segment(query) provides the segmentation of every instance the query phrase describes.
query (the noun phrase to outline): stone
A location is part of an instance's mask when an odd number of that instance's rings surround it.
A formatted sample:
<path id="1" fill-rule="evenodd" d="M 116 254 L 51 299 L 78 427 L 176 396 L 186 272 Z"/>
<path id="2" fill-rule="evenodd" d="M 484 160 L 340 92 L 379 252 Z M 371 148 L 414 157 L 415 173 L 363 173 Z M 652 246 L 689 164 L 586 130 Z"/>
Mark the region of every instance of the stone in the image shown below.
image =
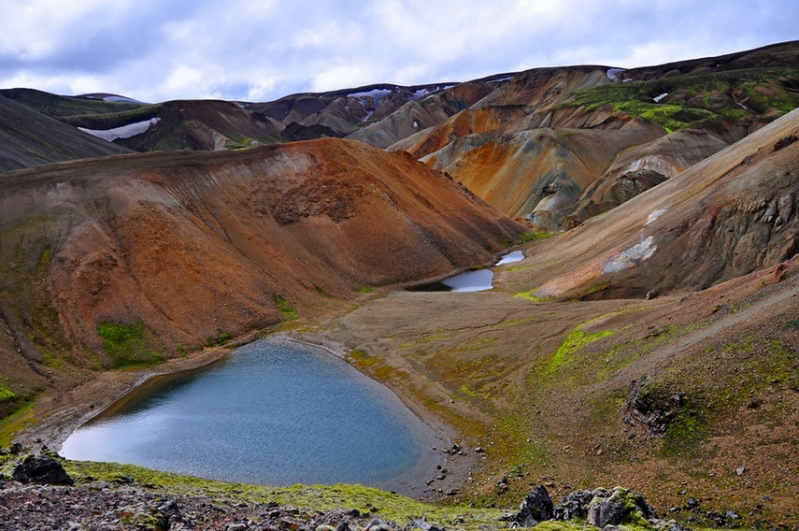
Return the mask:
<path id="1" fill-rule="evenodd" d="M 47 456 L 38 456 L 28 455 L 14 468 L 12 476 L 14 480 L 24 483 L 28 483 L 32 482 L 59 485 L 73 485 L 74 481 L 66 472 L 61 464 L 52 458 Z"/>
<path id="2" fill-rule="evenodd" d="M 553 511 L 554 507 L 548 492 L 544 486 L 539 484 L 529 493 L 525 497 L 520 505 L 519 510 L 514 517 L 514 527 L 533 527 L 542 521 L 551 519 L 554 515 Z"/>
<path id="3" fill-rule="evenodd" d="M 562 498 L 559 504 L 553 510 L 554 517 L 559 520 L 570 520 L 574 518 L 586 518 L 588 507 L 594 497 L 593 491 L 579 490 L 568 494 Z"/>
<path id="4" fill-rule="evenodd" d="M 621 504 L 608 500 L 593 503 L 589 508 L 588 513 L 588 520 L 589 524 L 602 528 L 608 525 L 615 525 L 619 524 L 626 514 L 625 507 Z"/>

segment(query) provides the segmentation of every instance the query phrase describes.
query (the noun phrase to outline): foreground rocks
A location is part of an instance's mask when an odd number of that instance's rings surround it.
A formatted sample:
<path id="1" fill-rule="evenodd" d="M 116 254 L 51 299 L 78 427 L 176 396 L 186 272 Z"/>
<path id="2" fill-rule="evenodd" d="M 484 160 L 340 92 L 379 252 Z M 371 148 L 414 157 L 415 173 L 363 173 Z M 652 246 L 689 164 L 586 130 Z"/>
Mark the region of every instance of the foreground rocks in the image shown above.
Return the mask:
<path id="1" fill-rule="evenodd" d="M 618 525 L 628 524 L 672 531 L 683 531 L 681 527 L 673 521 L 659 520 L 653 508 L 649 506 L 641 495 L 620 487 L 609 490 L 602 488 L 591 490 L 578 490 L 564 496 L 558 505 L 554 506 L 545 487 L 539 484 L 523 500 L 517 513 L 513 518 L 513 527 L 533 527 L 546 520 L 574 521 L 585 522 L 595 527 L 608 531 L 614 531 Z"/>
<path id="2" fill-rule="evenodd" d="M 143 486 L 99 482 L 78 488 L 35 484 L 27 485 L 14 481 L 0 479 L 0 530 L 79 531 L 123 531 L 134 530 L 173 531 L 191 529 L 231 531 L 288 530 L 297 531 L 399 531 L 403 528 L 391 522 L 386 522 L 374 515 L 353 509 L 326 512 L 303 510 L 271 502 L 250 504 L 230 499 L 216 499 L 203 496 L 178 496 L 166 498 Z M 422 519 L 413 527 L 433 529 Z"/>

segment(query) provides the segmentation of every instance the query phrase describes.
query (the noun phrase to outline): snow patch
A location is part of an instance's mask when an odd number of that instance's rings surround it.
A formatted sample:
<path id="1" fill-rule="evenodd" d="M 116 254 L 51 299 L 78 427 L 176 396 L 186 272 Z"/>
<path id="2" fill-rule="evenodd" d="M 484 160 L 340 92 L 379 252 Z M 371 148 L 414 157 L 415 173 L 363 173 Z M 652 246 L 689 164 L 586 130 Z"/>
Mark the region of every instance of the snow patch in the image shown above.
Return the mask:
<path id="1" fill-rule="evenodd" d="M 657 247 L 653 243 L 653 236 L 649 237 L 625 251 L 621 252 L 615 257 L 604 265 L 602 270 L 603 274 L 612 274 L 627 269 L 640 262 L 649 259 L 654 253 Z"/>
<path id="2" fill-rule="evenodd" d="M 653 98 L 654 102 L 658 103 L 670 94 L 668 93 L 663 93 Z"/>
<path id="3" fill-rule="evenodd" d="M 376 100 L 391 94 L 391 89 L 372 89 L 374 90 L 358 92 L 350 93 L 346 96 L 360 99 L 367 97 L 371 97 Z"/>
<path id="4" fill-rule="evenodd" d="M 619 68 L 611 68 L 607 70 L 606 74 L 609 80 L 615 80 L 616 76 L 620 73 L 625 71 L 627 69 Z"/>
<path id="5" fill-rule="evenodd" d="M 119 138 L 124 139 L 145 133 L 152 126 L 159 122 L 160 118 L 156 117 L 149 120 L 129 124 L 116 128 L 105 130 L 95 130 L 79 127 L 80 130 L 87 133 L 111 142 Z"/>
<path id="6" fill-rule="evenodd" d="M 649 225 L 655 221 L 670 208 L 666 206 L 661 208 L 657 209 L 650 213 L 645 224 L 645 225 Z"/>
<path id="7" fill-rule="evenodd" d="M 516 76 L 511 75 L 512 76 L 503 77 L 498 79 L 494 79 L 487 82 L 489 83 L 503 83 L 511 80 Z"/>
<path id="8" fill-rule="evenodd" d="M 413 127 L 416 128 L 420 127 L 419 126 L 418 121 L 414 121 L 413 123 Z"/>

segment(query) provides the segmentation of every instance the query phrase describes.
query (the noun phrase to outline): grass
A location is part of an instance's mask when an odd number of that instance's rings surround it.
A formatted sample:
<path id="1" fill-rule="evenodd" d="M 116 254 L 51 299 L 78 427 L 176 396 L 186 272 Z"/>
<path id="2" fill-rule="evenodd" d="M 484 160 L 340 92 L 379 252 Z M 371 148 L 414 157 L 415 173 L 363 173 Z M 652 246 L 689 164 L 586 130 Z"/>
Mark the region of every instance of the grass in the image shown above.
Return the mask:
<path id="1" fill-rule="evenodd" d="M 273 501 L 282 506 L 290 506 L 308 510 L 330 511 L 340 509 L 346 510 L 357 509 L 364 514 L 372 513 L 376 517 L 398 523 L 402 528 L 423 515 L 431 525 L 440 527 L 475 530 L 504 527 L 500 519 L 504 512 L 497 509 L 475 509 L 462 505 L 428 505 L 400 495 L 365 486 L 341 484 L 329 486 L 315 485 L 310 486 L 298 485 L 279 487 L 223 482 L 151 470 L 135 466 L 106 463 L 65 461 L 64 468 L 76 482 L 76 486 L 84 486 L 95 481 L 118 484 L 127 476 L 133 478 L 136 485 L 145 486 L 156 496 L 203 496 L 211 498 L 217 503 L 232 503 L 265 504 Z M 0 455 L 0 465 L 5 470 L 14 458 Z"/>
<path id="2" fill-rule="evenodd" d="M 298 318 L 296 311 L 285 298 L 275 295 L 273 299 L 277 308 L 281 315 L 281 321 L 292 321 Z"/>
<path id="3" fill-rule="evenodd" d="M 142 104 L 85 99 L 63 96 L 59 96 L 32 89 L 1 89 L 0 94 L 14 100 L 51 117 L 59 117 L 94 114 L 96 115 L 126 111 L 142 107 Z"/>
<path id="4" fill-rule="evenodd" d="M 539 288 L 535 288 L 527 292 L 518 292 L 513 295 L 514 298 L 520 298 L 524 299 L 529 300 L 536 303 L 551 302 L 557 300 L 556 297 L 537 297 L 532 294 Z"/>
<path id="5" fill-rule="evenodd" d="M 358 293 L 365 294 L 370 293 L 374 290 L 374 286 L 365 285 L 367 286 L 359 286 L 354 290 Z"/>
<path id="6" fill-rule="evenodd" d="M 208 340 L 206 346 L 210 347 L 217 346 L 221 346 L 225 344 L 233 338 L 232 334 L 227 331 L 219 331 L 219 334 L 214 338 Z M 184 350 L 180 353 L 185 356 L 185 350 L 183 347 L 179 347 Z"/>
<path id="7" fill-rule="evenodd" d="M 254 140 L 241 134 L 229 132 L 225 135 L 229 138 L 225 144 L 225 148 L 231 150 L 236 150 L 248 148 L 254 145 Z"/>
<path id="8" fill-rule="evenodd" d="M 164 362 L 163 357 L 150 347 L 151 335 L 146 329 L 144 323 L 140 321 L 134 324 L 122 324 L 105 321 L 101 321 L 97 326 L 97 333 L 103 340 L 103 349 L 112 361 L 112 368 L 119 369 L 147 366 Z"/>
<path id="9" fill-rule="evenodd" d="M 550 360 L 547 367 L 546 374 L 552 374 L 558 370 L 568 359 L 572 355 L 587 345 L 605 337 L 612 335 L 614 333 L 609 330 L 603 330 L 591 334 L 587 334 L 581 329 L 583 325 L 573 330 L 567 337 Z"/>
<path id="10" fill-rule="evenodd" d="M 633 117 L 641 117 L 661 125 L 669 132 L 720 119 L 736 122 L 751 114 L 764 114 L 774 108 L 784 114 L 799 106 L 799 94 L 788 89 L 781 79 L 799 80 L 799 70 L 787 68 L 757 68 L 708 74 L 681 76 L 664 79 L 617 84 L 608 84 L 575 91 L 576 99 L 570 105 L 584 108 L 589 112 L 608 105 L 616 112 L 626 113 Z M 652 98 L 664 93 L 670 94 L 672 99 L 656 104 Z M 743 109 L 736 101 L 745 103 Z"/>
<path id="11" fill-rule="evenodd" d="M 0 382 L 0 403 L 4 403 L 18 398 L 18 395 L 11 390 L 5 383 Z"/>
<path id="12" fill-rule="evenodd" d="M 33 424 L 38 421 L 33 412 L 34 402 L 31 398 L 21 404 L 11 413 L 0 420 L 0 447 L 9 447 L 15 434 L 21 430 Z"/>

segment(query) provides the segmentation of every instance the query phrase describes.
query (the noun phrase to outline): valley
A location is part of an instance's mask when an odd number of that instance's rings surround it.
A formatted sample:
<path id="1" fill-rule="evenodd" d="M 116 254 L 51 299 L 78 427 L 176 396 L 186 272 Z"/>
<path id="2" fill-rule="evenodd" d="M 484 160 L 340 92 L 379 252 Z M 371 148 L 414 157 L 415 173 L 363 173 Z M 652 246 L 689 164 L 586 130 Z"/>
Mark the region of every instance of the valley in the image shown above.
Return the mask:
<path id="1" fill-rule="evenodd" d="M 536 69 L 466 82 L 409 87 L 378 85 L 321 94 L 300 94 L 265 103 L 199 101 L 152 104 L 57 96 L 26 90 L 0 90 L 0 119 L 18 124 L 13 137 L 1 135 L 0 212 L 0 447 L 16 441 L 31 450 L 56 449 L 77 426 L 151 377 L 204 366 L 261 337 L 285 337 L 327 349 L 390 390 L 419 418 L 442 431 L 458 449 L 436 448 L 446 464 L 415 497 L 468 513 L 493 518 L 499 528 L 497 508 L 509 511 L 536 485 L 545 484 L 554 501 L 578 488 L 623 486 L 641 492 L 663 517 L 691 527 L 794 528 L 797 524 L 799 417 L 799 141 L 799 44 L 794 42 L 718 57 L 628 70 L 597 66 Z M 493 270 L 493 290 L 469 292 L 416 289 L 462 272 Z M 152 123 L 142 133 L 108 143 L 77 129 L 110 130 L 144 122 Z M 49 149 L 19 155 L 33 137 L 45 140 Z M 76 475 L 96 475 L 91 464 L 71 464 Z M 521 261 L 496 264 L 509 251 L 523 252 Z"/>

